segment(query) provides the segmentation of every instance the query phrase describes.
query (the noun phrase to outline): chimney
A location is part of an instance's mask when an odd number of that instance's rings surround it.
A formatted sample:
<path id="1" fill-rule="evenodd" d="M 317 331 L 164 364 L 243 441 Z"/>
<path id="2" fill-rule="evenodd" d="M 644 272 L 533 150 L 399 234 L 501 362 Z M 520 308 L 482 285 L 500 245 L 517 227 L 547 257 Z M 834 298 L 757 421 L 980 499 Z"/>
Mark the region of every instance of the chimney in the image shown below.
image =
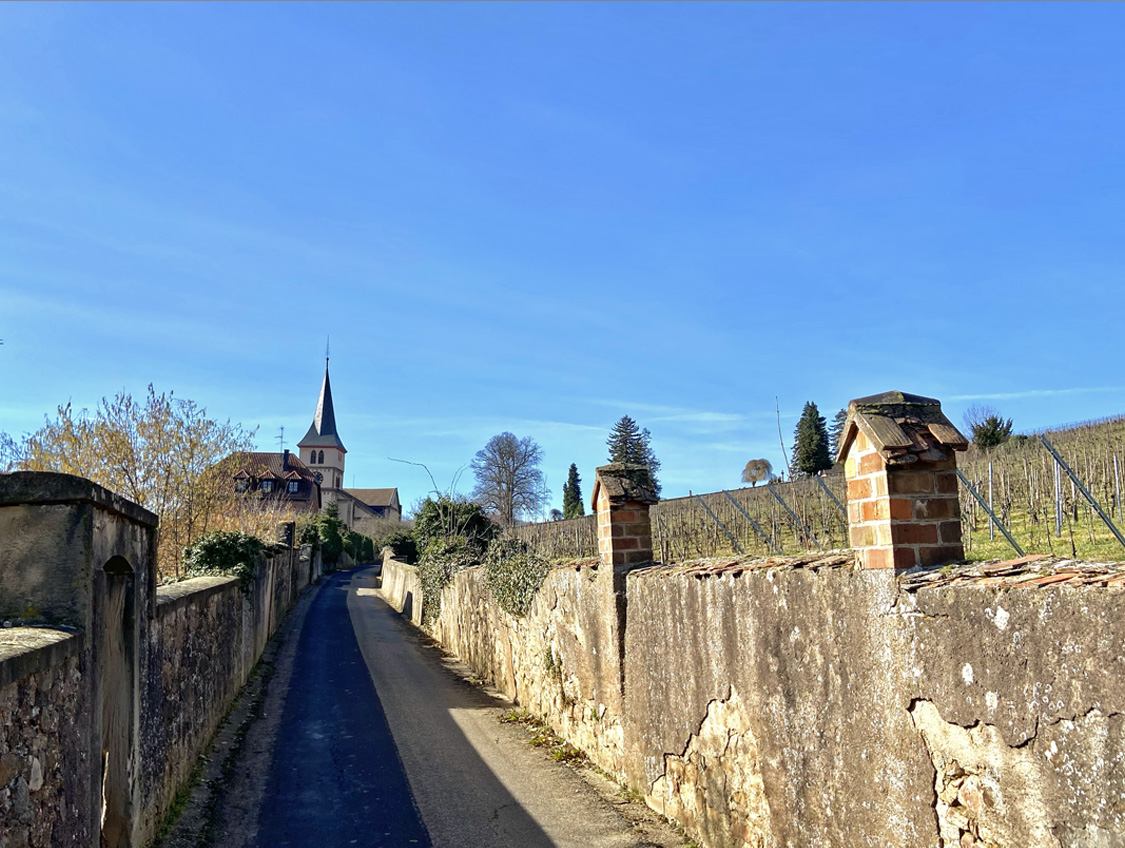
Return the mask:
<path id="1" fill-rule="evenodd" d="M 289 472 L 289 453 L 290 453 L 288 449 L 284 449 L 283 452 L 282 465 L 282 469 L 283 473 Z"/>

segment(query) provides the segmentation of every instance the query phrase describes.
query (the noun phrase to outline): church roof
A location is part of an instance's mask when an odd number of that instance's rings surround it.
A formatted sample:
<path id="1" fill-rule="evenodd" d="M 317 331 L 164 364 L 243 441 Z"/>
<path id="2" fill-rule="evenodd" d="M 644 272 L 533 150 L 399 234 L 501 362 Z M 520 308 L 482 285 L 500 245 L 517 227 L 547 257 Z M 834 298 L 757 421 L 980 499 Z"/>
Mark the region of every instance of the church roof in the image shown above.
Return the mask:
<path id="1" fill-rule="evenodd" d="M 368 506 L 375 507 L 385 507 L 396 505 L 398 501 L 397 488 L 351 488 L 343 490 L 349 495 Z"/>
<path id="2" fill-rule="evenodd" d="M 345 448 L 337 433 L 327 360 L 324 379 L 313 421 L 308 431 L 298 444 L 299 447 L 334 447 L 346 452 Z"/>

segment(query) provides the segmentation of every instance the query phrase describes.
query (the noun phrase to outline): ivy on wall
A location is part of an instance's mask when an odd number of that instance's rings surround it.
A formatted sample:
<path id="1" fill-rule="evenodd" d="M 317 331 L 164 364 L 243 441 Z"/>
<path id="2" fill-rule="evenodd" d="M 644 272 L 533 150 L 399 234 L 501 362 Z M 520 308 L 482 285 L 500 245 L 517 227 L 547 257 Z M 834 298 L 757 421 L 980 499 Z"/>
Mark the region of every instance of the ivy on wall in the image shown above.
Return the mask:
<path id="1" fill-rule="evenodd" d="M 513 538 L 496 539 L 489 547 L 485 556 L 485 577 L 492 596 L 503 609 L 513 615 L 521 617 L 527 613 L 551 566 L 546 560 L 535 552 L 527 542 Z"/>

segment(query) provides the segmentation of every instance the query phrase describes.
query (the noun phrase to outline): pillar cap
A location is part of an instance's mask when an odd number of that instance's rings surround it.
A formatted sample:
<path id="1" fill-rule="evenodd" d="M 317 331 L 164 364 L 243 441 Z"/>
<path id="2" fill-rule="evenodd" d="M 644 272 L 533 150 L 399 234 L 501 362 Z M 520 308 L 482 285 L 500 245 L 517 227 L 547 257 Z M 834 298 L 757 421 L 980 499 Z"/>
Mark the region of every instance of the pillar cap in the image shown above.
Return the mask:
<path id="1" fill-rule="evenodd" d="M 932 462 L 948 459 L 953 451 L 967 449 L 968 441 L 942 412 L 940 403 L 937 399 L 896 391 L 890 391 L 853 400 L 848 405 L 847 416 L 840 439 L 837 460 L 842 461 L 846 458 L 858 432 L 862 432 L 890 466 L 911 464 L 921 460 Z"/>
<path id="2" fill-rule="evenodd" d="M 655 504 L 659 502 L 659 498 L 653 490 L 651 480 L 651 471 L 647 466 L 627 463 L 613 463 L 597 468 L 594 488 L 592 494 L 592 509 L 596 512 L 600 489 L 604 488 L 610 503 L 638 502 L 645 504 Z"/>

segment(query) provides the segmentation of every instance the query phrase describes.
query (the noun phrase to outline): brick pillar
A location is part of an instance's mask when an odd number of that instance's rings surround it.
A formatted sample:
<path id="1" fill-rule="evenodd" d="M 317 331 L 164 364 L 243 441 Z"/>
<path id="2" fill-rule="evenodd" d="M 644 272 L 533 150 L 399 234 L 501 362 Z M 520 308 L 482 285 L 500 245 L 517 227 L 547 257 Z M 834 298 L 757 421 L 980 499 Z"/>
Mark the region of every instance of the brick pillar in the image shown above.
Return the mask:
<path id="1" fill-rule="evenodd" d="M 625 633 L 627 608 L 626 577 L 630 570 L 653 559 L 649 506 L 659 501 L 651 487 L 650 472 L 643 466 L 618 463 L 597 468 L 591 506 L 596 512 L 600 563 L 598 568 L 597 585 L 601 597 L 603 638 L 613 651 L 613 656 L 598 656 L 595 663 L 595 695 L 617 714 L 621 714 L 625 674 Z"/>
<path id="2" fill-rule="evenodd" d="M 837 457 L 844 463 L 847 488 L 850 543 L 856 554 L 857 567 L 868 569 L 901 569 L 940 565 L 963 559 L 955 452 L 967 448 L 967 441 L 945 417 L 937 400 L 898 392 L 889 392 L 851 401 Z"/>
<path id="3" fill-rule="evenodd" d="M 597 468 L 593 499 L 593 506 L 597 515 L 597 528 L 600 560 L 603 564 L 614 567 L 629 566 L 652 561 L 653 557 L 649 506 L 658 500 L 648 485 L 648 470 L 642 466 L 615 464 Z"/>

